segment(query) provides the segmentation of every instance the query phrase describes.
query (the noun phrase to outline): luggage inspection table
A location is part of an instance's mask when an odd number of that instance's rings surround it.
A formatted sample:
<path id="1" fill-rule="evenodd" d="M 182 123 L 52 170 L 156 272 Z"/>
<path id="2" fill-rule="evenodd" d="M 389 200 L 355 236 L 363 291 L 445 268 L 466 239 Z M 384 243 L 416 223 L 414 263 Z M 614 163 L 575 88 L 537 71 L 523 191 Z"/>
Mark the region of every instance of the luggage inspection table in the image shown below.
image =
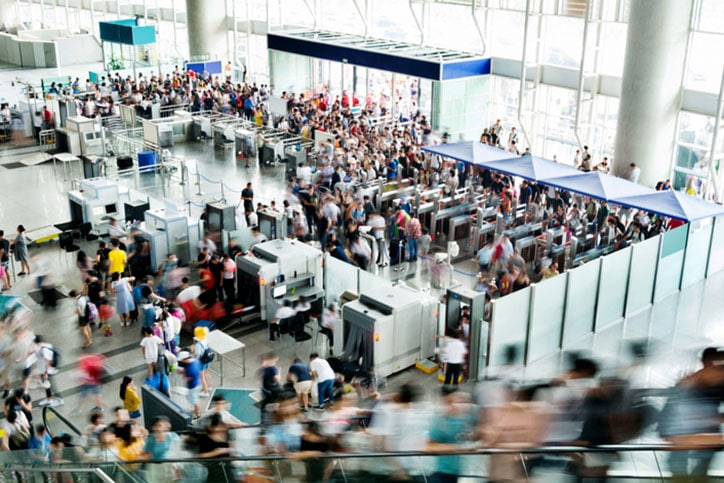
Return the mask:
<path id="1" fill-rule="evenodd" d="M 245 349 L 246 347 L 244 343 L 228 335 L 220 330 L 215 330 L 208 333 L 207 338 L 208 347 L 218 354 L 220 383 L 223 387 L 223 380 L 224 376 L 223 371 L 223 366 L 225 355 L 240 349 L 242 350 L 242 363 L 241 365 L 230 359 L 231 362 L 241 366 L 243 371 L 241 376 L 245 377 L 246 373 L 246 358 Z"/>

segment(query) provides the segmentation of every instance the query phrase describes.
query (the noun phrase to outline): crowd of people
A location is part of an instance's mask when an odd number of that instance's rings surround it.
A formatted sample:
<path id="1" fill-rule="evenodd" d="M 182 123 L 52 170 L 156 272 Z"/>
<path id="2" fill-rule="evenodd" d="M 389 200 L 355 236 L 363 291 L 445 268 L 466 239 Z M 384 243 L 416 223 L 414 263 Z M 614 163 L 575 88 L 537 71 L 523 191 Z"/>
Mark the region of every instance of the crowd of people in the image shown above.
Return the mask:
<path id="1" fill-rule="evenodd" d="M 449 356 L 442 394 L 431 398 L 415 385 L 404 384 L 394 393 L 381 395 L 365 374 L 353 373 L 333 357 L 333 331 L 338 321 L 334 306 L 328 307 L 321 316 L 322 332 L 329 337 L 330 358 L 312 352 L 307 362 L 296 357 L 283 378 L 276 353 L 268 353 L 260 363 L 262 426 L 258 446 L 244 447 L 233 442 L 233 433 L 245 426 L 230 415 L 225 397 L 217 392 L 210 411 L 202 414 L 200 398 L 210 397 L 209 365 L 214 356 L 206 341 L 209 327 L 193 326 L 197 320 L 214 320 L 220 303 L 226 314 L 240 298 L 235 259 L 242 251 L 234 240 L 223 254 L 209 232 L 199 244 L 194 265 L 200 284 L 190 284 L 191 271 L 170 254 L 158 268 L 150 265 L 150 243 L 135 229 L 127 230 L 111 220 L 109 242 L 101 241 L 94 257 L 80 250 L 76 259 L 83 289 L 70 292 L 85 353 L 78 362 L 83 396 L 94 405 L 81 442 L 62 436 L 50 438 L 42 425 L 34 427 L 29 387 L 35 380 L 47 390 L 39 405 L 61 406 L 51 382 L 59 367 L 59 350 L 32 332 L 27 313 L 8 313 L 0 327 L 0 370 L 4 386 L 3 450 L 35 448 L 52 461 L 70 448 L 87 459 L 133 462 L 128 471 L 153 473 L 160 481 L 217 481 L 233 472 L 233 464 L 140 464 L 144 460 L 160 461 L 185 454 L 205 459 L 239 455 L 276 454 L 302 460 L 308 481 L 325 481 L 337 469 L 325 453 L 372 451 L 445 453 L 490 448 L 517 448 L 548 444 L 600 445 L 631 441 L 658 423 L 659 436 L 677 443 L 686 434 L 718 433 L 718 404 L 724 399 L 723 352 L 709 348 L 702 356 L 703 369 L 679 381 L 676 392 L 663 405 L 628 383 L 630 374 L 600 377 L 595 361 L 576 357 L 570 371 L 543 385 L 529 386 L 507 378 L 482 383 L 469 394 L 456 387 L 465 361 L 465 324 L 449 334 Z M 422 224 L 410 199 L 401 198 L 382 213 L 370 196 L 358 196 L 353 188 L 360 183 L 382 178 L 391 183 L 414 178 L 419 186 L 449 195 L 465 185 L 499 200 L 498 209 L 508 227 L 540 222 L 547 227 L 564 227 L 566 237 L 591 235 L 595 246 L 635 244 L 677 225 L 673 221 L 525 181 L 422 152 L 422 146 L 446 141 L 435 136 L 425 115 L 417 113 L 376 124 L 374 118 L 387 115 L 391 99 L 358 98 L 345 92 L 333 98 L 327 90 L 311 98 L 286 92 L 288 116 L 272 117 L 264 106 L 271 89 L 177 70 L 165 76 L 141 76 L 135 81 L 117 76 L 82 85 L 78 78 L 66 90 L 68 94 L 90 93 L 77 106 L 88 117 L 118 114 L 110 92 L 117 91 L 119 101 L 147 110 L 151 104 L 189 104 L 191 110 L 230 111 L 314 141 L 317 130 L 333 135 L 334 141 L 317 142 L 312 152 L 316 164 L 300 163 L 288 183 L 282 207 L 255 205 L 251 182 L 242 191 L 237 217 L 239 224 L 253 227 L 253 244 L 267 241 L 259 231 L 258 209 L 278 209 L 286 215 L 288 235 L 316 244 L 336 258 L 364 269 L 426 258 L 437 234 Z M 113 423 L 105 425 L 101 388 L 107 371 L 103 355 L 91 353 L 94 333 L 107 335 L 136 323 L 140 326 L 139 352 L 148 370 L 144 383 L 171 397 L 172 372 L 179 367 L 188 405 L 194 417 L 194 431 L 180 436 L 171 431 L 168 419 L 158 417 L 148 430 L 140 425 L 140 393 L 130 376 L 122 379 Z M 475 256 L 480 272 L 476 290 L 502 295 L 560 273 L 556 262 L 533 264 L 518 253 L 506 234 L 488 241 Z M 438 454 L 428 458 L 401 456 L 359 462 L 355 470 L 374 479 L 453 481 L 463 472 L 463 456 Z M 491 481 L 523 481 L 536 465 L 546 465 L 543 455 L 521 460 L 520 454 L 496 454 L 490 457 L 488 472 Z M 32 273 L 22 224 L 12 242 L 0 231 L 0 279 L 10 289 L 9 256 L 16 256 L 23 276 Z M 581 477 L 603 477 L 617 456 L 612 451 L 597 458 L 566 457 L 566 470 Z M 676 474 L 705 473 L 715 449 L 698 452 L 676 452 L 669 463 Z M 500 120 L 483 132 L 480 141 L 521 154 L 515 127 L 506 133 Z M 586 148 L 572 161 L 582 170 L 610 171 L 608 158 L 596 164 Z M 187 349 L 180 345 L 182 327 L 191 329 L 195 342 Z M 277 335 L 275 324 L 287 318 L 278 313 L 270 325 L 270 339 Z M 377 259 L 372 258 L 373 250 L 361 233 L 369 233 L 376 242 Z M 12 389 L 13 368 L 23 376 L 18 388 Z M 636 182 L 641 171 L 632 164 L 628 177 Z M 296 314 L 306 310 L 283 307 Z M 671 189 L 667 181 L 659 189 Z"/>

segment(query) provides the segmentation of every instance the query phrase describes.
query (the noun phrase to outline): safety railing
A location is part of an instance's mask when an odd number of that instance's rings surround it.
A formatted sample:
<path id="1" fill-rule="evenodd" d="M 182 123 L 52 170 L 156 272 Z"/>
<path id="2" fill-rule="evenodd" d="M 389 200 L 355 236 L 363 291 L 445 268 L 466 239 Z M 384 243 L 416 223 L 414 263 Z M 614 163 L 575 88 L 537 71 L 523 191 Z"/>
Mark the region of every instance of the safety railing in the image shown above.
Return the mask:
<path id="1" fill-rule="evenodd" d="M 436 452 L 411 451 L 393 452 L 362 451 L 355 453 L 303 451 L 280 454 L 238 455 L 228 457 L 203 459 L 194 457 L 151 460 L 120 461 L 116 452 L 98 449 L 88 454 L 76 447 L 56 449 L 44 454 L 38 450 L 0 452 L 0 476 L 16 481 L 33 481 L 32 477 L 42 478 L 73 473 L 87 475 L 87 481 L 126 481 L 137 482 L 176 481 L 200 482 L 263 481 L 384 481 L 392 476 L 406 479 L 414 476 L 417 481 L 427 481 L 436 471 L 453 471 L 455 475 L 474 481 L 498 480 L 503 475 L 514 481 L 556 481 L 567 478 L 598 477 L 610 482 L 637 479 L 664 481 L 673 476 L 693 477 L 676 471 L 678 461 L 689 457 L 700 458 L 706 453 L 711 458 L 724 448 L 721 438 L 718 444 L 704 445 L 695 444 L 674 446 L 668 444 L 526 447 L 482 448 L 472 442 L 470 448 Z M 712 467 L 692 481 L 707 481 L 724 476 L 723 469 Z"/>

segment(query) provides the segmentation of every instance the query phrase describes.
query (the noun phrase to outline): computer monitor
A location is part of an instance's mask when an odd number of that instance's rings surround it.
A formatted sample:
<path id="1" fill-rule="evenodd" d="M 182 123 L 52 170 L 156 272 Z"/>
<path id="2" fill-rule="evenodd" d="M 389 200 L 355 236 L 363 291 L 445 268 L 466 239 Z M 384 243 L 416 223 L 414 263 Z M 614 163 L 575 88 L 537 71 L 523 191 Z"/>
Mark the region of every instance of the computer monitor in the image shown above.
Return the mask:
<path id="1" fill-rule="evenodd" d="M 283 285 L 278 285 L 273 288 L 272 291 L 272 298 L 280 298 L 285 296 L 286 294 L 286 284 L 281 284 Z"/>
<path id="2" fill-rule="evenodd" d="M 117 212 L 116 204 L 114 202 L 113 204 L 109 204 L 105 205 L 105 214 L 109 215 L 114 214 L 118 213 Z"/>
<path id="3" fill-rule="evenodd" d="M 101 216 L 105 214 L 104 208 L 101 206 L 97 206 L 92 209 L 93 216 Z"/>

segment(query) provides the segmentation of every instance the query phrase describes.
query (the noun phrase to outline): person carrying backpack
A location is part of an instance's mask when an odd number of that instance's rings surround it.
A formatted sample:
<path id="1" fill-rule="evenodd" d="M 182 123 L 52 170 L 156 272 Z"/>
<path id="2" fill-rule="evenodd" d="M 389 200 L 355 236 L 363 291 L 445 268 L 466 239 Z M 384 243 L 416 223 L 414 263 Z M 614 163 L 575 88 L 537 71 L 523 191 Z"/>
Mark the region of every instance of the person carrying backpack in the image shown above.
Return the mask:
<path id="1" fill-rule="evenodd" d="M 97 307 L 89 300 L 88 296 L 79 293 L 75 290 L 71 290 L 69 296 L 75 300 L 75 312 L 78 317 L 78 327 L 84 339 L 83 349 L 86 349 L 92 345 L 91 330 L 90 323 L 98 321 L 98 316 Z"/>
<path id="2" fill-rule="evenodd" d="M 56 347 L 49 343 L 45 342 L 40 335 L 36 335 L 35 339 L 35 343 L 37 347 L 38 363 L 38 369 L 42 379 L 42 385 L 45 390 L 46 398 L 38 403 L 39 406 L 57 407 L 63 405 L 64 401 L 57 397 L 53 397 L 53 390 L 50 376 L 58 374 L 60 362 L 60 355 Z"/>
<path id="3" fill-rule="evenodd" d="M 207 339 L 208 329 L 207 327 L 199 326 L 194 329 L 194 340 L 195 342 L 192 348 L 193 353 L 201 364 L 201 375 L 202 391 L 199 396 L 203 398 L 209 397 L 210 379 L 208 369 L 215 356 L 215 354 L 213 350 L 209 348 Z"/>

